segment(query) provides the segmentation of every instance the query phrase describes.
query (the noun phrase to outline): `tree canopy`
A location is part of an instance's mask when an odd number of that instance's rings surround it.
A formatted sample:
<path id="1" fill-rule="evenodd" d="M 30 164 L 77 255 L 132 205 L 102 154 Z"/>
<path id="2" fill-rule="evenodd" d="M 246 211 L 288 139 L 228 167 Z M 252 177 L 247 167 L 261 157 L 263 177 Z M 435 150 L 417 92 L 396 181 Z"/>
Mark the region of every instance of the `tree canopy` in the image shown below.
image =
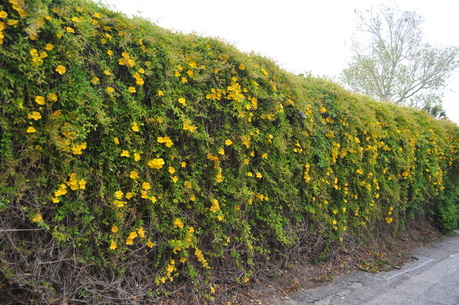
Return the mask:
<path id="1" fill-rule="evenodd" d="M 459 66 L 459 48 L 454 46 L 442 47 L 435 47 L 426 42 L 422 29 L 423 17 L 412 11 L 402 11 L 396 6 L 381 6 L 381 8 L 361 11 L 355 11 L 359 19 L 357 30 L 360 35 L 355 35 L 352 42 L 353 57 L 342 73 L 342 81 L 352 89 L 382 101 L 389 101 L 394 103 L 423 109 L 437 116 L 445 116 L 441 104 L 442 92 L 445 88 L 450 77 Z"/>

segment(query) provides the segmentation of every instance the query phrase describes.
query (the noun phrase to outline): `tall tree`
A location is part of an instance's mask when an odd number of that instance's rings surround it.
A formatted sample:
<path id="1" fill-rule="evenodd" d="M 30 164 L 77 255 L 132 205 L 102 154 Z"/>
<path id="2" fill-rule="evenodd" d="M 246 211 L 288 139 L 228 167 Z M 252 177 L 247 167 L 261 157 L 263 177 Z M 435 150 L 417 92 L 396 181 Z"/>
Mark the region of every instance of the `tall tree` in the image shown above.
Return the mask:
<path id="1" fill-rule="evenodd" d="M 377 99 L 419 108 L 426 110 L 437 116 L 445 116 L 441 105 L 442 91 L 446 88 L 448 80 L 459 66 L 459 47 L 434 47 L 424 41 L 424 37 L 421 26 L 424 19 L 414 11 L 400 11 L 397 6 L 381 6 L 381 8 L 355 12 L 359 19 L 357 30 L 361 35 L 355 35 L 353 39 L 352 50 L 354 54 L 348 66 L 342 73 L 342 80 L 352 89 Z"/>

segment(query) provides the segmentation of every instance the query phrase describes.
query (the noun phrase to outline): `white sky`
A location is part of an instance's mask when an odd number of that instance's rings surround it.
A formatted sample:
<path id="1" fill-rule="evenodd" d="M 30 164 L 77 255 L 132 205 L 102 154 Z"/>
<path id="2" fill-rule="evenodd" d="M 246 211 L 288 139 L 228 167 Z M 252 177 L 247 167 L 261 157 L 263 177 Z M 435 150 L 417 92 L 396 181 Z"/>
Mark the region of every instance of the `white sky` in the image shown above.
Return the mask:
<path id="1" fill-rule="evenodd" d="M 350 56 L 349 45 L 357 20 L 354 9 L 364 9 L 388 2 L 380 0 L 285 0 L 281 1 L 269 0 L 234 0 L 230 1 L 214 0 L 100 0 L 115 10 L 147 18 L 161 27 L 186 33 L 195 32 L 203 36 L 217 37 L 236 46 L 241 51 L 257 53 L 273 60 L 286 70 L 295 73 L 311 72 L 314 76 L 326 76 L 336 80 L 340 72 L 345 68 Z M 424 32 L 428 41 L 434 45 L 459 46 L 459 0 L 438 0 L 434 1 L 400 0 L 396 2 L 402 10 L 414 10 L 425 18 Z M 444 106 L 450 119 L 459 125 L 459 71 L 450 82 L 449 90 L 444 99 Z"/>

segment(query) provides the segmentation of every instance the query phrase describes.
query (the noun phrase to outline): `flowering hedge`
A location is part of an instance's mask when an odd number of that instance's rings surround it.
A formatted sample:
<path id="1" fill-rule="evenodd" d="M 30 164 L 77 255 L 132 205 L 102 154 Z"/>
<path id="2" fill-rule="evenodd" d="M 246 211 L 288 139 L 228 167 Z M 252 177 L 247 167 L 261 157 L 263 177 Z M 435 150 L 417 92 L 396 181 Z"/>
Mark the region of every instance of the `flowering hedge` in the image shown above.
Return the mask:
<path id="1" fill-rule="evenodd" d="M 157 300 L 174 289 L 175 282 L 189 282 L 200 298 L 213 299 L 219 282 L 248 283 L 262 263 L 320 237 L 344 246 L 349 238 L 378 231 L 392 233 L 402 230 L 406 219 L 426 215 L 445 232 L 455 228 L 457 221 L 457 196 L 459 128 L 451 122 L 439 121 L 420 111 L 377 102 L 351 93 L 326 80 L 289 74 L 270 61 L 254 54 L 245 54 L 216 39 L 173 33 L 140 19 L 130 19 L 85 0 L 1 0 L 0 5 L 0 110 L 0 204 L 1 278 L 26 289 L 37 303 L 51 304 L 73 299 L 90 302 L 132 304 Z"/>

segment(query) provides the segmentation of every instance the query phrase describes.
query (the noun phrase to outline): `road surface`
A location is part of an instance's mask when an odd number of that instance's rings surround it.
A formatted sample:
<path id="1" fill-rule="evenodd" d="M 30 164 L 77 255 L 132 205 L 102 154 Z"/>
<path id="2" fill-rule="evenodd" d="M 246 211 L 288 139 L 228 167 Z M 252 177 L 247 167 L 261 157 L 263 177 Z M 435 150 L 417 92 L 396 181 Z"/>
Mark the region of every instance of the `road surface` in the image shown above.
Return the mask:
<path id="1" fill-rule="evenodd" d="M 302 290 L 292 295 L 289 299 L 275 300 L 273 304 L 286 305 L 357 305 L 361 304 L 372 305 L 459 305 L 459 231 L 455 231 L 457 236 L 445 237 L 427 247 L 417 249 L 412 252 L 414 259 L 406 264 L 400 269 L 387 272 L 371 273 L 356 271 L 346 275 L 335 278 L 331 284 L 314 289 Z"/>

